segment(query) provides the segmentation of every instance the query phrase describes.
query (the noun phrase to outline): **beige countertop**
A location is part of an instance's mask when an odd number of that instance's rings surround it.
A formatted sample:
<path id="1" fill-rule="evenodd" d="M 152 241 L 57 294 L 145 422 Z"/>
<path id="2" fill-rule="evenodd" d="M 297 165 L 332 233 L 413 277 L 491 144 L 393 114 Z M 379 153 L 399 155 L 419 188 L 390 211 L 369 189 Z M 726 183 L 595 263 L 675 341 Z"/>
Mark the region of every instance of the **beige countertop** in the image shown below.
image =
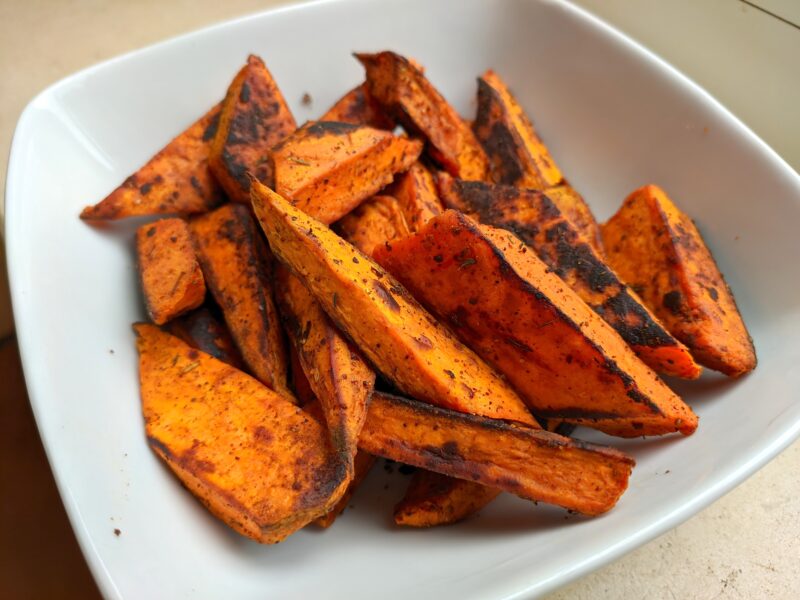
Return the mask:
<path id="1" fill-rule="evenodd" d="M 683 599 L 746 598 L 800 598 L 800 443 L 795 444 L 750 480 L 684 524 L 617 561 L 552 595 L 552 599 L 583 598 L 679 598 Z M 642 43 L 703 86 L 745 122 L 796 169 L 800 171 L 800 3 L 796 0 L 669 0 L 577 0 L 582 5 Z M 74 71 L 104 59 L 218 21 L 281 4 L 273 0 L 139 0 L 135 2 L 92 0 L 0 0 L 0 180 L 4 181 L 8 149 L 17 117 L 29 99 L 49 84 Z M 1 552 L 0 581 L 34 572 L 25 554 Z M 0 268 L 0 339 L 11 332 L 5 277 Z M 88 597 L 84 574 L 59 586 L 62 597 Z M 44 597 L 43 589 L 32 575 L 12 588 L 26 597 Z M 4 504 L 0 529 L 13 522 L 15 507 Z M 20 383 L 16 362 L 10 368 Z M 24 392 L 18 384 L 16 394 L 24 401 Z M 13 353 L 5 351 L 0 360 L 9 360 Z M 71 556 L 62 558 L 66 565 L 75 560 Z M 39 541 L 46 544 L 45 530 Z"/>

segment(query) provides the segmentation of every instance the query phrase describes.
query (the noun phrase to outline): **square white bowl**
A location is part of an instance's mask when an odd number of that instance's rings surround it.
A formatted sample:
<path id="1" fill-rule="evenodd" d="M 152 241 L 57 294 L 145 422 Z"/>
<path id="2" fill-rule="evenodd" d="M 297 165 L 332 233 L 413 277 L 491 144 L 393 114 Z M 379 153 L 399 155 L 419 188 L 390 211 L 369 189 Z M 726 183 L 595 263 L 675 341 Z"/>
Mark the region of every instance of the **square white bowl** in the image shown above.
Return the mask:
<path id="1" fill-rule="evenodd" d="M 789 444 L 800 433 L 800 266 L 800 177 L 709 95 L 653 55 L 588 14 L 562 2 L 454 0 L 343 0 L 292 7 L 228 22 L 111 60 L 56 83 L 30 103 L 17 125 L 8 172 L 6 238 L 17 332 L 32 405 L 63 499 L 82 548 L 104 595 L 114 598 L 444 598 L 531 597 L 550 590 L 613 559 L 673 527 L 730 490 Z M 177 482 L 146 447 L 139 407 L 136 357 L 130 323 L 143 317 L 132 252 L 133 223 L 93 229 L 77 219 L 81 208 L 100 199 L 218 99 L 250 51 L 263 56 L 300 121 L 315 117 L 364 76 L 349 52 L 386 48 L 419 58 L 435 85 L 467 116 L 474 112 L 475 76 L 492 66 L 511 84 L 573 185 L 585 195 L 601 220 L 610 215 L 628 192 L 649 181 L 662 185 L 698 223 L 728 279 L 756 343 L 761 366 L 739 382 L 708 375 L 696 383 L 671 382 L 702 417 L 694 437 L 619 441 L 582 429 L 582 437 L 623 447 L 638 459 L 628 491 L 614 510 L 600 518 L 584 519 L 504 496 L 475 519 L 456 526 L 423 531 L 394 529 L 390 511 L 403 483 L 378 470 L 331 531 L 302 531 L 278 546 L 261 546 L 241 538 L 213 519 Z M 314 100 L 310 107 L 299 101 L 307 91 Z"/>

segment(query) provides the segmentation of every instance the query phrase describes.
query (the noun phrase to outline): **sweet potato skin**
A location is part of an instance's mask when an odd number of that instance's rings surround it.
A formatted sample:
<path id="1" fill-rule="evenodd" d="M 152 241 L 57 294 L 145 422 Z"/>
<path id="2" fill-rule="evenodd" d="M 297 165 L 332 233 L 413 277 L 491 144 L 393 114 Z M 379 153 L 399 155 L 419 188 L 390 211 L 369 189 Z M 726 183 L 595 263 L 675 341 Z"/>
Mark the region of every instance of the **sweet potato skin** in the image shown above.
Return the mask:
<path id="1" fill-rule="evenodd" d="M 361 449 L 393 460 L 511 492 L 523 498 L 550 503 L 587 515 L 597 515 L 610 510 L 625 490 L 634 460 L 616 450 L 582 442 L 539 429 L 455 412 L 427 404 L 380 393 L 375 393 L 359 443 Z"/>
<path id="2" fill-rule="evenodd" d="M 543 194 L 554 203 L 564 217 L 568 219 L 582 236 L 592 247 L 599 258 L 604 258 L 604 253 L 600 228 L 588 205 L 580 194 L 568 184 L 544 189 Z"/>
<path id="3" fill-rule="evenodd" d="M 400 238 L 410 234 L 410 228 L 407 222 L 406 217 L 399 203 L 394 197 L 386 195 L 379 195 L 367 200 L 340 220 L 336 226 L 336 230 L 348 241 L 365 254 L 369 256 L 376 247 Z"/>
<path id="4" fill-rule="evenodd" d="M 382 268 L 318 221 L 310 217 L 265 186 L 255 183 L 252 188 L 253 207 L 276 257 L 302 280 L 334 323 L 360 348 L 365 357 L 375 368 L 407 394 L 422 400 L 465 412 L 535 424 L 534 420 L 516 393 L 491 369 L 471 351 L 460 343 L 412 298 L 404 288 Z"/>
<path id="5" fill-rule="evenodd" d="M 491 178 L 494 182 L 523 188 L 542 189 L 559 185 L 563 180 L 563 176 L 546 147 L 537 134 L 531 122 L 506 85 L 497 73 L 489 69 L 478 81 L 478 112 L 472 128 L 488 156 Z"/>
<path id="6" fill-rule="evenodd" d="M 415 232 L 431 218 L 441 213 L 443 209 L 439 199 L 435 181 L 431 173 L 423 164 L 418 161 L 411 166 L 407 172 L 397 177 L 394 183 L 385 192 L 396 199 L 401 209 L 410 232 Z"/>
<path id="7" fill-rule="evenodd" d="M 463 214 L 450 210 L 430 221 L 421 232 L 375 251 L 375 259 L 404 283 L 412 294 L 444 321 L 468 345 L 506 377 L 536 414 L 544 418 L 555 417 L 620 436 L 657 435 L 677 431 L 690 435 L 697 427 L 697 417 L 659 378 L 638 359 L 620 337 L 523 243 L 506 231 L 479 225 Z"/>
<path id="8" fill-rule="evenodd" d="M 395 125 L 393 120 L 387 116 L 376 101 L 370 95 L 365 82 L 351 90 L 336 102 L 319 120 L 324 121 L 333 121 L 347 123 L 355 125 L 362 125 L 391 131 Z"/>
<path id="9" fill-rule="evenodd" d="M 458 479 L 422 469 L 418 469 L 412 476 L 404 498 L 394 508 L 394 520 L 397 525 L 413 527 L 429 527 L 458 522 L 475 514 L 499 495 L 501 490 L 463 479 Z"/>
<path id="10" fill-rule="evenodd" d="M 275 81 L 263 61 L 255 55 L 250 55 L 246 64 L 235 77 L 228 90 L 223 105 L 218 129 L 212 143 L 209 162 L 213 173 L 232 201 L 249 204 L 250 174 L 272 186 L 272 175 L 268 158 L 269 150 L 295 130 L 297 125 Z"/>
<path id="11" fill-rule="evenodd" d="M 660 372 L 692 380 L 700 375 L 701 370 L 685 346 L 677 341 L 586 241 L 552 201 L 541 192 L 505 186 L 455 180 L 442 173 L 438 179 L 439 189 L 443 201 L 447 206 L 475 215 L 483 223 L 509 230 L 530 247 L 551 268 L 590 306 L 615 329 L 645 363 Z"/>
<path id="12" fill-rule="evenodd" d="M 209 112 L 174 139 L 98 204 L 86 207 L 80 215 L 81 219 L 90 221 L 103 220 L 115 220 L 129 217 L 162 214 L 174 214 L 187 215 L 206 212 L 224 202 L 225 196 L 210 172 L 208 161 L 211 143 L 218 127 L 221 109 L 220 105 L 216 105 Z"/>
<path id="13" fill-rule="evenodd" d="M 161 219 L 154 223 L 141 226 L 137 231 L 137 256 L 141 283 L 147 311 L 154 323 L 161 325 L 181 314 L 195 308 L 204 302 L 206 290 L 204 279 L 193 246 L 188 226 L 181 218 Z"/>
<path id="14" fill-rule="evenodd" d="M 414 63 L 393 52 L 386 51 L 376 54 L 355 54 L 365 68 L 369 93 L 379 102 L 386 111 L 412 132 L 421 134 L 429 141 L 431 155 L 452 175 L 471 180 L 482 180 L 486 177 L 488 166 L 485 154 L 472 131 L 455 110 L 433 86 Z"/>
<path id="15" fill-rule="evenodd" d="M 317 518 L 314 523 L 319 526 L 326 529 L 330 527 L 347 506 L 353 495 L 369 473 L 373 466 L 376 459 L 373 455 L 363 451 L 359 451 L 355 456 L 353 477 L 346 491 L 334 507 L 326 514 Z"/>
<path id="16" fill-rule="evenodd" d="M 290 200 L 303 211 L 326 224 L 336 221 L 391 182 L 395 174 L 407 170 L 423 150 L 421 142 L 393 135 L 387 131 L 344 123 L 319 121 L 306 124 L 273 149 L 271 155 L 275 182 L 274 191 Z"/>
<path id="17" fill-rule="evenodd" d="M 251 377 L 199 351 L 152 325 L 137 324 L 142 404 L 148 442 L 155 453 L 162 458 L 184 484 L 215 515 L 241 534 L 263 543 L 277 543 L 321 514 L 325 514 L 341 497 L 347 484 L 346 469 L 335 458 L 327 446 L 324 429 L 283 396 L 270 390 Z"/>
<path id="18" fill-rule="evenodd" d="M 730 376 L 737 377 L 754 369 L 757 363 L 754 346 L 730 290 L 693 221 L 674 204 L 662 189 L 654 185 L 648 185 L 633 192 L 625 201 L 620 209 L 603 227 L 604 239 L 609 248 L 609 261 L 667 326 L 671 333 L 687 345 L 701 364 Z"/>
<path id="19" fill-rule="evenodd" d="M 195 241 L 198 255 L 209 290 L 222 311 L 229 329 L 250 372 L 257 379 L 272 389 L 289 394 L 286 377 L 287 367 L 284 341 L 276 308 L 273 300 L 271 256 L 259 234 L 247 206 L 229 203 L 213 212 L 194 219 L 190 225 Z"/>
<path id="20" fill-rule="evenodd" d="M 319 400 L 331 440 L 331 446 L 352 473 L 358 438 L 375 382 L 375 374 L 362 358 L 358 350 L 344 339 L 302 282 L 283 268 L 278 270 L 276 290 L 277 301 L 288 332 L 298 353 L 300 365 L 315 396 Z"/>
<path id="21" fill-rule="evenodd" d="M 193 347 L 207 354 L 240 370 L 245 370 L 244 363 L 232 337 L 224 323 L 220 321 L 208 306 L 203 306 L 195 310 L 169 322 L 166 328 L 168 332 Z"/>

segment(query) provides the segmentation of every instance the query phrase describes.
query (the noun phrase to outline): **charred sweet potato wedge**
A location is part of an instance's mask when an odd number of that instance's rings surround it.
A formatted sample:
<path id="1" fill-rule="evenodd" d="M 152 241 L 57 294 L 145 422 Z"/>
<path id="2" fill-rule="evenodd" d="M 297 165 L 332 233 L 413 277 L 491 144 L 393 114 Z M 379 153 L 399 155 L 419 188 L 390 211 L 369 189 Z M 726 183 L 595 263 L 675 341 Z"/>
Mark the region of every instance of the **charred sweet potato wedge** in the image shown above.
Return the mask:
<path id="1" fill-rule="evenodd" d="M 271 186 L 273 181 L 268 154 L 269 150 L 295 130 L 297 126 L 293 116 L 271 74 L 260 57 L 250 55 L 246 64 L 238 73 L 229 87 L 223 104 L 219 125 L 211 147 L 210 160 L 211 169 L 231 200 L 249 204 L 250 174 Z"/>
<path id="2" fill-rule="evenodd" d="M 685 346 L 671 335 L 659 321 L 642 303 L 634 292 L 628 288 L 549 198 L 541 192 L 505 186 L 455 180 L 442 173 L 438 179 L 440 195 L 445 205 L 476 216 L 480 222 L 511 231 L 535 251 L 538 256 L 590 306 L 615 329 L 645 363 L 657 371 L 682 378 L 693 379 L 699 376 L 701 370 Z"/>
<path id="3" fill-rule="evenodd" d="M 330 436 L 332 448 L 352 472 L 359 434 L 366 416 L 367 406 L 374 387 L 375 374 L 365 362 L 357 349 L 344 339 L 306 287 L 298 278 L 282 268 L 278 271 L 276 298 L 288 332 L 298 353 L 300 365 L 314 394 L 319 401 Z"/>
<path id="4" fill-rule="evenodd" d="M 507 378 L 535 414 L 545 418 L 558 418 L 599 429 L 609 434 L 627 437 L 664 434 L 676 431 L 690 435 L 697 427 L 697 416 L 636 356 L 619 335 L 522 242 L 507 231 L 479 225 L 463 214 L 450 210 L 433 219 L 418 233 L 376 250 L 375 259 L 400 280 L 412 294 L 449 326 L 461 339 Z"/>
<path id="5" fill-rule="evenodd" d="M 451 411 L 420 402 L 376 392 L 370 405 L 367 419 L 360 438 L 360 448 L 376 455 L 451 476 L 511 492 L 523 498 L 553 504 L 587 515 L 598 515 L 611 509 L 625 490 L 634 463 L 633 459 L 616 450 L 582 442 L 538 429 Z"/>
<path id="6" fill-rule="evenodd" d="M 212 212 L 194 219 L 190 225 L 207 285 L 216 302 L 220 306 L 229 329 L 251 374 L 273 390 L 287 393 L 287 366 L 283 335 L 273 298 L 271 258 L 246 205 L 228 204 Z"/>
<path id="7" fill-rule="evenodd" d="M 200 119 L 175 138 L 98 204 L 86 207 L 79 216 L 86 221 L 114 220 L 137 216 L 164 214 L 175 214 L 186 215 L 207 212 L 225 201 L 225 196 L 212 175 L 209 166 L 209 154 L 212 140 L 218 128 L 221 110 L 218 104 Z"/>
<path id="8" fill-rule="evenodd" d="M 337 231 L 348 241 L 366 255 L 371 255 L 375 247 L 410 234 L 410 229 L 403 211 L 399 203 L 393 196 L 379 195 L 372 198 L 363 203 L 340 220 L 336 226 Z"/>
<path id="9" fill-rule="evenodd" d="M 497 73 L 489 69 L 478 80 L 478 112 L 472 128 L 488 156 L 491 179 L 496 183 L 540 190 L 561 184 L 563 176 L 546 147 L 537 134 L 531 122 L 506 85 Z"/>
<path id="10" fill-rule="evenodd" d="M 395 506 L 394 513 L 395 523 L 402 526 L 417 527 L 429 527 L 459 522 L 475 514 L 500 494 L 500 489 L 487 487 L 474 481 L 455 478 L 419 468 L 412 476 L 404 498 Z"/>
<path id="11" fill-rule="evenodd" d="M 202 272 L 195 253 L 188 226 L 181 218 L 171 218 L 141 226 L 137 231 L 137 256 L 141 283 L 147 311 L 154 323 L 161 325 L 181 314 L 197 307 L 202 304 L 205 298 L 206 288 Z"/>
<path id="12" fill-rule="evenodd" d="M 254 183 L 252 190 L 253 207 L 276 257 L 302 280 L 334 323 L 353 341 L 372 365 L 404 392 L 419 399 L 464 412 L 536 424 L 523 402 L 504 380 L 421 307 L 396 280 L 377 264 L 326 227 L 265 186 Z"/>
<path id="13" fill-rule="evenodd" d="M 207 354 L 240 370 L 245 370 L 243 361 L 234 341 L 225 325 L 208 306 L 204 306 L 171 321 L 167 325 L 167 331 L 193 347 Z"/>
<path id="14" fill-rule="evenodd" d="M 470 180 L 484 180 L 488 172 L 488 161 L 483 149 L 470 128 L 452 107 L 428 80 L 415 63 L 393 52 L 386 51 L 376 54 L 355 54 L 365 68 L 368 90 L 372 97 L 380 103 L 387 113 L 393 117 L 411 132 L 422 135 L 429 143 L 429 152 L 451 175 Z"/>
<path id="15" fill-rule="evenodd" d="M 753 370 L 757 363 L 754 347 L 731 292 L 693 221 L 674 204 L 662 189 L 653 184 L 634 191 L 625 201 L 620 209 L 602 228 L 609 263 L 639 294 L 654 313 L 662 320 L 673 335 L 687 345 L 700 364 L 730 376 L 736 377 Z"/>
<path id="16" fill-rule="evenodd" d="M 418 141 L 396 136 L 387 131 L 344 123 L 319 121 L 306 124 L 275 148 L 271 154 L 275 179 L 274 189 L 303 211 L 326 224 L 336 221 L 391 182 L 395 174 L 405 171 L 418 158 L 423 145 Z"/>
<path id="17" fill-rule="evenodd" d="M 566 184 L 543 190 L 543 194 L 554 203 L 564 217 L 568 219 L 587 242 L 591 245 L 598 257 L 604 256 L 600 227 L 584 198 L 573 188 Z"/>
<path id="18" fill-rule="evenodd" d="M 340 499 L 348 483 L 346 468 L 336 458 L 327 443 L 325 429 L 284 397 L 227 364 L 199 351 L 152 325 L 138 323 L 135 327 L 139 354 L 142 405 L 148 442 L 155 453 L 163 459 L 185 486 L 215 515 L 239 533 L 262 543 L 276 543 L 322 514 L 326 514 Z"/>
<path id="19" fill-rule="evenodd" d="M 350 91 L 337 101 L 319 120 L 324 121 L 333 121 L 347 123 L 355 125 L 364 125 L 379 129 L 393 131 L 395 124 L 383 111 L 378 103 L 370 95 L 365 82 Z"/>
<path id="20" fill-rule="evenodd" d="M 326 514 L 316 519 L 314 523 L 319 526 L 326 529 L 330 527 L 347 506 L 353 495 L 369 473 L 373 466 L 376 460 L 375 456 L 364 451 L 360 451 L 355 455 L 353 477 L 344 494 L 334 507 Z"/>
<path id="21" fill-rule="evenodd" d="M 443 209 L 440 201 L 433 176 L 427 168 L 418 161 L 411 166 L 407 172 L 396 178 L 394 183 L 385 192 L 396 199 L 400 207 L 411 232 L 415 232 L 431 218 L 441 213 Z"/>

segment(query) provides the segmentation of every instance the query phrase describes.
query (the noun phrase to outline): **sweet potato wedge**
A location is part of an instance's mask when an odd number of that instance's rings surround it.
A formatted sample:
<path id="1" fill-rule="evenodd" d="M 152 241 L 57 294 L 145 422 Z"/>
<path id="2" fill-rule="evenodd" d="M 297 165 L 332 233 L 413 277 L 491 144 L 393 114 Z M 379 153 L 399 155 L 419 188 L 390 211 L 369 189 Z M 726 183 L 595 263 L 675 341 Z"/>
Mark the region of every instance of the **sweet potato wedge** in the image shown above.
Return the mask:
<path id="1" fill-rule="evenodd" d="M 373 454 L 440 473 L 508 491 L 524 498 L 553 504 L 587 515 L 598 515 L 611 509 L 626 488 L 634 460 L 619 451 L 583 442 L 520 424 L 514 424 L 451 411 L 428 404 L 376 392 L 373 397 L 359 443 L 360 448 Z"/>
<path id="2" fill-rule="evenodd" d="M 196 244 L 198 255 L 209 290 L 222 311 L 229 329 L 251 374 L 273 390 L 287 393 L 287 366 L 283 335 L 274 302 L 271 281 L 271 258 L 246 205 L 229 204 L 193 220 L 190 225 Z"/>
<path id="3" fill-rule="evenodd" d="M 306 124 L 272 150 L 271 156 L 275 180 L 274 189 L 306 213 L 327 224 L 336 221 L 391 182 L 395 174 L 406 170 L 416 160 L 422 149 L 421 142 L 393 135 L 387 131 L 344 123 L 319 121 Z"/>
<path id="4" fill-rule="evenodd" d="M 325 429 L 279 393 L 270 390 L 251 377 L 163 332 L 153 325 L 139 324 L 135 326 L 140 361 L 141 397 L 148 441 L 154 452 L 161 457 L 184 484 L 212 513 L 241 534 L 263 543 L 276 543 L 333 507 L 345 491 L 348 481 L 346 470 L 328 447 Z"/>
<path id="5" fill-rule="evenodd" d="M 379 266 L 320 222 L 307 215 L 267 187 L 254 182 L 252 189 L 253 207 L 276 257 L 302 280 L 334 323 L 356 344 L 370 363 L 401 390 L 416 398 L 464 412 L 536 424 L 518 395 L 485 363 L 461 343 L 414 300 L 399 283 Z"/>
<path id="6" fill-rule="evenodd" d="M 553 202 L 565 218 L 569 220 L 583 237 L 593 248 L 598 257 L 604 257 L 600 227 L 588 205 L 580 194 L 568 184 L 544 189 L 543 194 Z"/>
<path id="7" fill-rule="evenodd" d="M 225 201 L 225 196 L 210 172 L 208 162 L 211 142 L 217 130 L 220 116 L 220 105 L 216 105 L 209 112 L 174 139 L 98 204 L 86 207 L 81 213 L 80 218 L 88 221 L 103 220 L 113 220 L 136 216 L 163 214 L 178 214 L 185 215 L 207 212 Z"/>
<path id="8" fill-rule="evenodd" d="M 229 87 L 223 104 L 219 127 L 212 143 L 209 161 L 212 171 L 232 201 L 249 203 L 250 174 L 269 185 L 273 182 L 268 155 L 269 150 L 295 130 L 297 126 L 293 116 L 271 74 L 260 57 L 250 55 L 246 64 L 238 73 Z"/>
<path id="9" fill-rule="evenodd" d="M 754 369 L 757 363 L 754 347 L 731 292 L 693 221 L 674 204 L 663 190 L 652 184 L 634 191 L 602 229 L 610 264 L 639 294 L 675 337 L 684 342 L 701 364 L 735 378 Z"/>
<path id="10" fill-rule="evenodd" d="M 187 223 L 180 218 L 170 218 L 141 226 L 137 231 L 137 257 L 143 293 L 147 311 L 154 323 L 161 325 L 181 314 L 197 307 L 204 302 L 206 288 L 202 272 L 198 263 Z"/>
<path id="11" fill-rule="evenodd" d="M 505 186 L 455 180 L 442 173 L 438 179 L 440 195 L 445 205 L 475 216 L 483 223 L 509 230 L 522 240 L 590 306 L 618 332 L 644 362 L 657 371 L 679 377 L 690 379 L 698 377 L 701 370 L 685 346 L 677 341 L 585 240 L 551 200 L 541 192 Z"/>
<path id="12" fill-rule="evenodd" d="M 400 280 L 415 297 L 450 326 L 461 339 L 506 377 L 536 414 L 544 418 L 558 417 L 615 435 L 630 437 L 678 432 L 689 435 L 697 427 L 697 417 L 632 351 L 617 333 L 526 246 L 507 231 L 479 225 L 463 214 L 450 210 L 433 219 L 418 233 L 376 250 L 375 259 Z"/>
<path id="13" fill-rule="evenodd" d="M 385 192 L 396 199 L 405 217 L 406 222 L 411 232 L 415 232 L 430 219 L 443 211 L 433 177 L 426 167 L 418 161 L 411 166 L 407 172 L 396 178 L 394 183 Z"/>
<path id="14" fill-rule="evenodd" d="M 319 120 L 324 121 L 334 121 L 358 125 L 364 125 L 378 129 L 393 130 L 395 125 L 392 119 L 387 116 L 376 101 L 371 97 L 365 82 L 350 91 L 337 101 Z"/>
<path id="15" fill-rule="evenodd" d="M 365 68 L 368 90 L 372 97 L 379 102 L 387 113 L 396 119 L 411 132 L 421 134 L 429 143 L 429 150 L 433 158 L 438 162 L 453 176 L 471 180 L 485 180 L 488 170 L 487 157 L 472 131 L 455 110 L 434 87 L 414 63 L 393 52 L 386 51 L 376 54 L 355 54 Z"/>
<path id="16" fill-rule="evenodd" d="M 284 269 L 280 267 L 276 283 L 276 298 L 288 332 L 298 353 L 300 364 L 312 391 L 320 403 L 331 441 L 331 446 L 352 473 L 358 438 L 366 415 L 366 409 L 374 387 L 375 374 L 362 358 L 357 349 L 344 339 L 303 283 Z"/>
<path id="17" fill-rule="evenodd" d="M 375 247 L 410 234 L 410 229 L 403 211 L 399 203 L 394 197 L 386 195 L 378 195 L 364 202 L 340 220 L 336 226 L 337 231 L 348 241 L 366 255 L 371 255 Z"/>
<path id="18" fill-rule="evenodd" d="M 537 134 L 531 122 L 506 85 L 495 71 L 488 70 L 478 80 L 478 109 L 473 128 L 489 159 L 489 168 L 493 182 L 524 188 L 543 189 L 561 184 L 563 176 L 546 147 Z"/>
<path id="19" fill-rule="evenodd" d="M 301 364 L 299 354 L 288 331 L 287 333 L 289 340 L 287 351 L 289 363 L 291 387 L 298 405 L 304 408 L 312 402 L 316 402 L 316 398 Z M 324 424 L 324 417 L 319 420 Z M 322 417 L 320 408 L 320 416 Z"/>
<path id="20" fill-rule="evenodd" d="M 246 369 L 243 360 L 227 328 L 207 305 L 195 310 L 169 322 L 166 327 L 167 331 L 193 347 L 207 354 L 240 370 Z"/>
<path id="21" fill-rule="evenodd" d="M 501 493 L 500 489 L 487 487 L 474 481 L 454 478 L 419 468 L 412 476 L 404 497 L 394 508 L 394 520 L 397 525 L 413 527 L 429 527 L 455 523 L 473 515 L 489 503 Z"/>
<path id="22" fill-rule="evenodd" d="M 364 451 L 360 451 L 355 455 L 353 477 L 344 494 L 333 508 L 326 514 L 317 518 L 314 523 L 319 526 L 327 529 L 331 526 L 340 514 L 344 511 L 353 495 L 369 473 L 373 466 L 376 460 L 375 456 Z"/>

